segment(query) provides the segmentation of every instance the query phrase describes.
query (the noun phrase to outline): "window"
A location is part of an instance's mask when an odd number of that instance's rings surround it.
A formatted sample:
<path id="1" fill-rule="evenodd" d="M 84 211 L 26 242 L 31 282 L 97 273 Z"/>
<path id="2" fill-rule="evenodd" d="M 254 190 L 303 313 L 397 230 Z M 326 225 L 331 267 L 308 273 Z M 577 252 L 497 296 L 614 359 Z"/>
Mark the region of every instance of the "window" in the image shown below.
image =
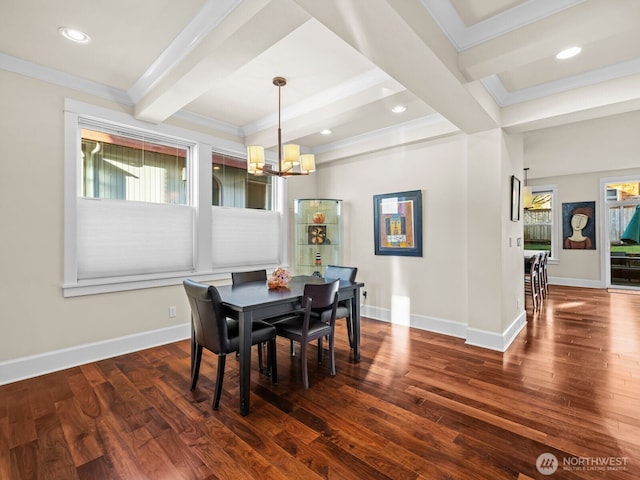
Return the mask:
<path id="1" fill-rule="evenodd" d="M 230 271 L 239 268 L 274 268 L 285 261 L 287 225 L 283 218 L 284 181 L 278 178 L 247 175 L 243 144 L 168 125 L 149 125 L 126 114 L 72 100 L 65 99 L 65 220 L 63 293 L 65 297 L 177 284 L 187 277 L 215 280 L 227 278 Z M 214 148 L 228 153 L 215 155 Z"/>
<path id="2" fill-rule="evenodd" d="M 80 133 L 81 183 L 80 197 L 77 202 L 77 280 L 84 280 L 194 270 L 193 229 L 193 211 L 187 204 L 187 162 L 192 147 L 187 143 L 178 143 L 171 139 L 160 136 L 149 137 L 140 131 L 81 118 L 79 122 Z"/>
<path id="3" fill-rule="evenodd" d="M 552 258 L 556 258 L 557 248 L 558 230 L 556 197 L 557 199 L 556 186 L 531 186 L 533 199 L 531 208 L 524 211 L 524 250 L 549 251 Z"/>
<path id="4" fill-rule="evenodd" d="M 114 199 L 187 205 L 186 176 L 187 158 L 189 151 L 187 147 L 167 142 L 153 141 L 134 132 L 115 134 L 105 130 L 97 131 L 91 128 L 81 128 L 82 184 L 82 196 L 90 198 Z"/>
<path id="5" fill-rule="evenodd" d="M 246 168 L 246 159 L 213 153 L 212 158 L 212 205 L 269 210 L 273 209 L 272 190 L 273 176 L 258 176 L 248 174 Z"/>

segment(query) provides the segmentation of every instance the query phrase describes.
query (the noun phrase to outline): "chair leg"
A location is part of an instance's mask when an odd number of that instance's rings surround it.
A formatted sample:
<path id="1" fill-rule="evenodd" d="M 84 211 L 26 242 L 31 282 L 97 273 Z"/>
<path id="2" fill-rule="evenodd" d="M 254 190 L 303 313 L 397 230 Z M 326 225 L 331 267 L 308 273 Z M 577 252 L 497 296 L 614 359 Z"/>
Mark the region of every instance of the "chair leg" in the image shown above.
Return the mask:
<path id="1" fill-rule="evenodd" d="M 226 359 L 226 355 L 218 355 L 218 365 L 216 383 L 214 396 L 212 406 L 213 410 L 218 410 L 222 389 Z"/>
<path id="2" fill-rule="evenodd" d="M 320 337 L 318 340 L 318 350 L 317 354 L 318 358 L 318 363 L 320 364 L 322 363 L 323 353 L 323 337 Z"/>
<path id="3" fill-rule="evenodd" d="M 307 364 L 307 359 L 306 355 L 307 349 L 307 345 L 305 342 L 301 342 L 300 345 L 301 353 L 300 358 L 301 356 L 301 363 L 302 383 L 306 391 L 309 387 L 309 384 Z"/>
<path id="4" fill-rule="evenodd" d="M 271 378 L 272 383 L 275 384 L 277 383 L 277 370 L 276 347 L 276 340 L 274 339 L 268 342 L 267 349 L 269 367 Z"/>
<path id="5" fill-rule="evenodd" d="M 191 377 L 191 391 L 195 390 L 198 378 L 202 355 L 203 349 L 202 345 L 196 345 L 195 359 L 192 373 Z"/>
<path id="6" fill-rule="evenodd" d="M 290 348 L 291 356 L 294 357 L 295 357 L 295 348 L 294 341 L 292 340 L 290 340 Z"/>
<path id="7" fill-rule="evenodd" d="M 335 351 L 334 344 L 335 336 L 333 332 L 332 333 L 329 337 L 329 361 L 330 373 L 331 377 L 336 375 L 335 362 L 335 357 L 334 353 Z"/>
<path id="8" fill-rule="evenodd" d="M 263 343 L 258 343 L 257 346 L 258 359 L 259 367 L 259 371 L 262 375 L 264 373 L 263 362 Z"/>

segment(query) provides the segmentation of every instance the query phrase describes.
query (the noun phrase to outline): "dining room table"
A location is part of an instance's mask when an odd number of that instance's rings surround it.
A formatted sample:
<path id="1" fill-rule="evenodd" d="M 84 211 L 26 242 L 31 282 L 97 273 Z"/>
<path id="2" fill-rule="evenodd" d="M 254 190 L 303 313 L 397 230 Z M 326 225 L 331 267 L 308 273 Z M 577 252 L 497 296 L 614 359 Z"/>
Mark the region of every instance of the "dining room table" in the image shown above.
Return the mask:
<path id="1" fill-rule="evenodd" d="M 314 276 L 292 276 L 286 288 L 269 289 L 266 281 L 250 282 L 239 285 L 226 285 L 217 287 L 226 317 L 239 320 L 239 358 L 240 412 L 244 417 L 250 410 L 251 346 L 251 322 L 258 320 L 266 320 L 297 311 L 301 308 L 304 285 L 308 283 L 325 283 L 330 280 Z M 340 280 L 339 287 L 339 301 L 346 300 L 351 304 L 351 314 L 353 333 L 353 362 L 360 362 L 360 291 L 365 283 Z M 191 352 L 192 368 L 195 357 L 195 339 L 192 327 L 192 339 Z"/>

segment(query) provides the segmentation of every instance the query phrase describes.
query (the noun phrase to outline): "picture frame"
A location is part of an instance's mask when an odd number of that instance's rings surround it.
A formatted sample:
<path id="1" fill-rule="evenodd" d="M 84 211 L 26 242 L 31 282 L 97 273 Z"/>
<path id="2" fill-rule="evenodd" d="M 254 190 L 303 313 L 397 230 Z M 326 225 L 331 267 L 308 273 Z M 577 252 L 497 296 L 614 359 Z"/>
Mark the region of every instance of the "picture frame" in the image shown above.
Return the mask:
<path id="1" fill-rule="evenodd" d="M 562 214 L 563 250 L 596 250 L 596 201 L 584 201 L 582 202 L 574 202 L 562 203 Z"/>
<path id="2" fill-rule="evenodd" d="M 374 226 L 374 239 L 375 255 L 404 256 L 422 257 L 423 252 L 422 245 L 422 192 L 418 190 L 374 195 L 373 200 Z"/>
<path id="3" fill-rule="evenodd" d="M 516 176 L 512 175 L 511 178 L 511 221 L 516 222 L 520 220 L 521 202 L 521 182 Z"/>

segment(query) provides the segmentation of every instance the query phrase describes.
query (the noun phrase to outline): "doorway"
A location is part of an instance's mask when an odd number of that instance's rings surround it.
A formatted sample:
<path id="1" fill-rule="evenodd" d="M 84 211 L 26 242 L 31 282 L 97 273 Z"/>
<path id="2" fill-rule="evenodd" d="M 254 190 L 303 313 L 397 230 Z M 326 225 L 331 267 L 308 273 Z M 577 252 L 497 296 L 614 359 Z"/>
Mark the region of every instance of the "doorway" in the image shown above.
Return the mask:
<path id="1" fill-rule="evenodd" d="M 640 177 L 632 177 L 614 181 L 603 183 L 606 227 L 604 232 L 607 248 L 602 249 L 603 257 L 606 274 L 606 287 L 640 289 Z"/>

